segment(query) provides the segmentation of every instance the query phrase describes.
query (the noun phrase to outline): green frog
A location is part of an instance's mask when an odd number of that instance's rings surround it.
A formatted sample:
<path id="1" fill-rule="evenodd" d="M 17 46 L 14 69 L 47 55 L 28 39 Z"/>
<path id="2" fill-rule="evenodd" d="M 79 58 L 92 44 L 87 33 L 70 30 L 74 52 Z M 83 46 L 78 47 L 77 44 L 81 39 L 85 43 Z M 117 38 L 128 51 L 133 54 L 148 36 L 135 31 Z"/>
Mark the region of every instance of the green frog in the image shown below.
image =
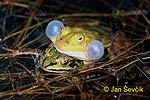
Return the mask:
<path id="1" fill-rule="evenodd" d="M 103 57 L 104 53 L 104 48 L 108 48 L 110 45 L 110 40 L 105 30 L 100 30 L 96 28 L 92 27 L 76 27 L 64 26 L 62 22 L 57 20 L 52 20 L 47 26 L 46 30 L 46 34 L 53 44 L 49 49 L 47 49 L 43 58 L 43 62 L 42 65 L 45 70 L 49 72 L 56 72 L 60 73 L 61 72 L 65 72 L 72 69 L 75 69 L 83 65 L 83 61 L 87 61 L 86 62 L 98 60 Z"/>
<path id="2" fill-rule="evenodd" d="M 82 65 L 83 65 L 83 61 L 77 59 L 70 56 L 68 56 L 57 51 L 53 45 L 52 45 L 48 47 L 43 55 L 42 54 L 41 61 L 42 69 L 43 69 L 48 72 L 63 73 L 69 70 L 73 70 L 77 68 Z"/>

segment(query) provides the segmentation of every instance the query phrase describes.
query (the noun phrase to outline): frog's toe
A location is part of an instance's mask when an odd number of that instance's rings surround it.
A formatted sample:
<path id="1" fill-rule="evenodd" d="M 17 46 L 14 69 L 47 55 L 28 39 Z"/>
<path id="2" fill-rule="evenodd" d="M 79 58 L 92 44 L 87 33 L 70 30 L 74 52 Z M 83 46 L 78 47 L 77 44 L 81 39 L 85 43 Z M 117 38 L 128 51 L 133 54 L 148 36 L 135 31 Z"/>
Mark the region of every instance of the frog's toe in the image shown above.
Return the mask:
<path id="1" fill-rule="evenodd" d="M 90 42 L 87 47 L 86 50 L 87 55 L 88 55 L 91 60 L 97 60 L 101 58 L 102 58 L 102 57 L 104 54 L 104 48 L 103 44 L 99 41 L 97 40 L 93 40 L 95 41 Z"/>
<path id="2" fill-rule="evenodd" d="M 56 37 L 60 32 L 61 30 L 64 26 L 62 22 L 58 20 L 52 20 L 54 21 L 50 21 L 47 26 L 45 32 L 46 30 L 46 35 L 53 41 L 52 39 Z"/>

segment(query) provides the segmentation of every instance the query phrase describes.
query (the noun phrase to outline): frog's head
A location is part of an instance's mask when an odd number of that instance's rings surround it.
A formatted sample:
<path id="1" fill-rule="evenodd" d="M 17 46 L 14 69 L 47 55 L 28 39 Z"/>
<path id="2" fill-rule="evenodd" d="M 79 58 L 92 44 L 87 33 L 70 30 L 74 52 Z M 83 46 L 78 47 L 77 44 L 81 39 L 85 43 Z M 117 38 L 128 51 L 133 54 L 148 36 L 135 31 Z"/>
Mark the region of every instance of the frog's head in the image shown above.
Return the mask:
<path id="1" fill-rule="evenodd" d="M 58 33 L 54 33 L 57 35 L 53 36 L 48 35 L 53 42 L 57 50 L 62 53 L 66 54 L 70 56 L 73 56 L 79 59 L 84 60 L 97 60 L 101 58 L 103 56 L 104 52 L 104 47 L 103 45 L 92 32 L 79 27 L 67 27 L 69 26 L 63 27 L 61 30 L 59 27 L 64 25 L 61 25 L 60 23 L 62 22 L 60 22 L 58 27 L 57 26 Z M 54 31 L 53 27 L 51 33 L 52 35 Z M 50 25 L 51 28 L 52 26 L 53 25 Z M 47 27 L 49 27 L 49 24 L 48 25 Z M 54 21 L 50 22 L 51 23 Z M 48 32 L 50 32 L 49 30 Z"/>

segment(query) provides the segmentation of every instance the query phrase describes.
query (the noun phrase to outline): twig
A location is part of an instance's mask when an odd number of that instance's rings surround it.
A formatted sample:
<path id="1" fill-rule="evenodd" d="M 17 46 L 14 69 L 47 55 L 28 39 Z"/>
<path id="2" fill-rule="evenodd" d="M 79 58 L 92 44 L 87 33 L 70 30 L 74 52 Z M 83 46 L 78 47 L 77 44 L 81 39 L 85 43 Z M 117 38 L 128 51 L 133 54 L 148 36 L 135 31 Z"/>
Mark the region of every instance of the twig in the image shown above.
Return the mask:
<path id="1" fill-rule="evenodd" d="M 142 60 L 138 59 L 136 60 L 135 60 L 131 62 L 120 68 L 115 71 L 116 72 L 117 72 L 127 67 L 136 62 L 137 62 Z M 143 57 L 145 58 L 140 58 L 143 60 L 150 59 L 150 57 Z"/>
<path id="2" fill-rule="evenodd" d="M 20 50 L 14 50 L 6 48 L 2 48 L 5 50 L 9 52 L 10 53 L 0 54 L 0 57 L 7 57 L 5 58 L 10 57 L 12 57 L 22 55 L 36 55 L 38 57 L 41 53 L 41 51 L 36 49 L 32 49 Z"/>

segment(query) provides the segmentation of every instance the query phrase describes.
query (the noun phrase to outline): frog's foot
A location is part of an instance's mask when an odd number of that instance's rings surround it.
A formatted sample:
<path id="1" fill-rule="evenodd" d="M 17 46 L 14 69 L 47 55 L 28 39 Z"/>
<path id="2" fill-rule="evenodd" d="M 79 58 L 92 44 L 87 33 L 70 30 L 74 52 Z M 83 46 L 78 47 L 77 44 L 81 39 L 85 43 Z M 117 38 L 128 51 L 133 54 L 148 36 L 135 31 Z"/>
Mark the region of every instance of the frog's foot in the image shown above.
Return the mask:
<path id="1" fill-rule="evenodd" d="M 45 32 L 46 30 L 46 34 L 55 45 L 56 38 L 58 34 L 59 34 L 61 30 L 64 26 L 62 22 L 58 20 L 54 20 L 50 22 L 49 22 L 47 26 Z"/>

